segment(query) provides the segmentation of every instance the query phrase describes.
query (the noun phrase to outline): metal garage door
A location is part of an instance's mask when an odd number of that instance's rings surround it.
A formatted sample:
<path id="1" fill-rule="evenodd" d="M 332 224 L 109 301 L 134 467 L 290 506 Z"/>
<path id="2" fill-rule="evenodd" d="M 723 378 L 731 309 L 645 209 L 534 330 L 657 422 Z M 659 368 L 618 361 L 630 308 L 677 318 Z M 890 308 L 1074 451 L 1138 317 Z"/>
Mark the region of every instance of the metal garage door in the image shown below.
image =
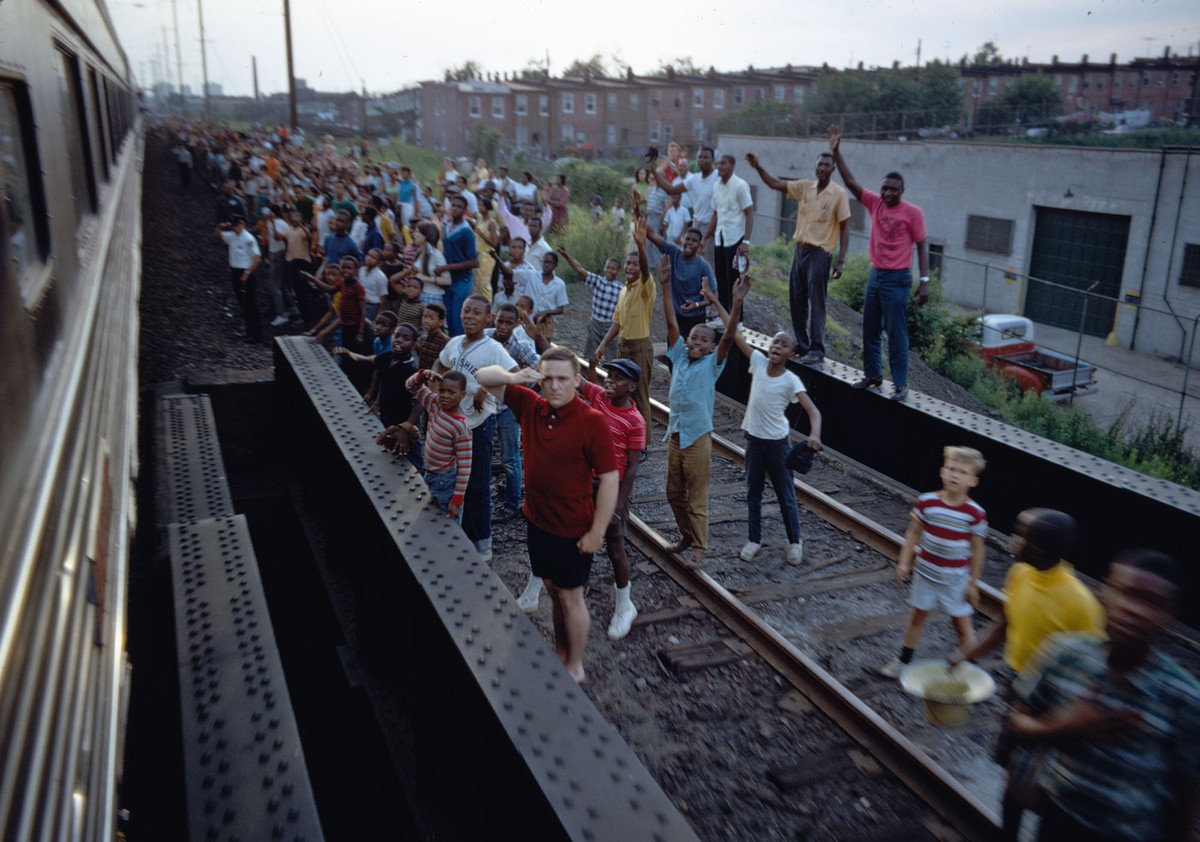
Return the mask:
<path id="1" fill-rule="evenodd" d="M 1130 217 L 1038 207 L 1033 248 L 1029 271 L 1030 279 L 1026 298 L 1025 315 L 1036 321 L 1078 331 L 1085 298 L 1081 291 L 1097 283 L 1088 302 L 1084 331 L 1089 335 L 1106 336 L 1111 329 L 1115 311 L 1115 302 L 1097 297 L 1117 298 L 1120 290 L 1127 243 Z"/>

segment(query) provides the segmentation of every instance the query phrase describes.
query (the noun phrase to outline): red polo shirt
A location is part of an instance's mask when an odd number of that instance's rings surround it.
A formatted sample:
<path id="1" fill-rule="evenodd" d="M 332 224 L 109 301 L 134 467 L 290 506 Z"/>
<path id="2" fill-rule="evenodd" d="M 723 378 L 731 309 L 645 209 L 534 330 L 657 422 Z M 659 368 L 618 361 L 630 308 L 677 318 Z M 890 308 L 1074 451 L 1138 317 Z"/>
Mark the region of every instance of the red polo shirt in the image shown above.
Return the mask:
<path id="1" fill-rule="evenodd" d="M 580 538 L 591 528 L 595 511 L 592 476 L 618 470 L 606 417 L 577 397 L 556 410 L 539 394 L 523 386 L 510 385 L 505 388 L 504 403 L 512 409 L 521 426 L 525 489 L 524 516 L 541 530 L 566 538 Z"/>

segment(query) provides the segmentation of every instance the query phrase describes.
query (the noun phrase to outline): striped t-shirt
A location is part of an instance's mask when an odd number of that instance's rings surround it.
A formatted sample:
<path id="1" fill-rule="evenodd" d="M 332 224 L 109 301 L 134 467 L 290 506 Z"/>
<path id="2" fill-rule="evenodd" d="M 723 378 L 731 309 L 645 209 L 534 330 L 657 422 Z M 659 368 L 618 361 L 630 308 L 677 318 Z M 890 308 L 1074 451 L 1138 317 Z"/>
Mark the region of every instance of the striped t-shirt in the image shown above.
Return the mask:
<path id="1" fill-rule="evenodd" d="M 417 393 L 417 397 L 427 414 L 426 436 L 424 446 L 424 458 L 426 470 L 430 473 L 441 474 L 456 470 L 456 480 L 451 503 L 462 505 L 468 485 L 472 464 L 473 436 L 463 416 L 451 413 L 442 408 L 437 397 L 428 387 L 422 386 Z"/>
<path id="2" fill-rule="evenodd" d="M 979 505 L 969 498 L 956 505 L 947 504 L 942 500 L 940 490 L 920 495 L 913 506 L 912 515 L 922 526 L 922 533 L 917 549 L 916 572 L 936 583 L 949 583 L 960 578 L 959 568 L 967 568 L 972 560 L 972 536 L 987 536 L 987 515 Z"/>

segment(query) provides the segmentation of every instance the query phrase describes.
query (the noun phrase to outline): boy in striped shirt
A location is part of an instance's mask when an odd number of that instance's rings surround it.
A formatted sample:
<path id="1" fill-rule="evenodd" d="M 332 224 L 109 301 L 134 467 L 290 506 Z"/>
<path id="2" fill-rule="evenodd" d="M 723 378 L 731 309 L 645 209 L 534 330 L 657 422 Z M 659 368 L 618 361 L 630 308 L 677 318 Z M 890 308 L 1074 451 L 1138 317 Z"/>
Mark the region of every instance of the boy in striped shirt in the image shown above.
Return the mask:
<path id="1" fill-rule="evenodd" d="M 946 446 L 940 474 L 942 489 L 919 496 L 912 510 L 913 521 L 907 530 L 896 573 L 897 586 L 902 588 L 916 564 L 910 601 L 913 611 L 906 629 L 901 652 L 880 668 L 880 674 L 894 679 L 911 660 L 929 614 L 935 608 L 939 608 L 951 617 L 961 652 L 975 647 L 976 640 L 972 624 L 973 605 L 978 602 L 978 581 L 984 562 L 984 537 L 987 532 L 987 518 L 983 508 L 969 497 L 970 490 L 977 486 L 986 463 L 980 451 L 962 446 Z"/>
<path id="2" fill-rule="evenodd" d="M 439 507 L 457 521 L 461 522 L 461 514 L 471 470 L 473 438 L 465 417 L 457 412 L 466 392 L 467 384 L 465 376 L 455 370 L 439 375 L 431 370 L 422 369 L 408 379 L 406 386 L 415 396 L 427 413 L 426 437 L 424 442 L 425 480 Z M 438 383 L 436 395 L 427 384 L 431 381 Z"/>

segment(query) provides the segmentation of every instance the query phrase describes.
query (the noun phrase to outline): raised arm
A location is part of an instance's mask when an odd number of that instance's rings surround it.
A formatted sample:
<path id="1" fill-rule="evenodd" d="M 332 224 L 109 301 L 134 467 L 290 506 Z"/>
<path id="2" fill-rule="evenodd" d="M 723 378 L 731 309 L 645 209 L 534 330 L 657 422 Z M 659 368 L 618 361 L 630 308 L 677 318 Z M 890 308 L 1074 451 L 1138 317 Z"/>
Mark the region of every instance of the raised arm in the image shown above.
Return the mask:
<path id="1" fill-rule="evenodd" d="M 840 150 L 841 135 L 840 130 L 836 125 L 832 125 L 829 130 L 829 145 L 837 168 L 847 189 L 854 195 L 856 199 L 861 200 L 863 189 L 861 185 L 857 182 L 848 168 Z"/>
<path id="2" fill-rule="evenodd" d="M 560 243 L 557 247 L 558 252 L 565 259 L 575 272 L 579 274 L 581 278 L 586 278 L 588 271 L 580 262 L 570 255 L 566 246 Z"/>
<path id="3" fill-rule="evenodd" d="M 669 195 L 680 195 L 687 190 L 682 174 L 674 184 L 669 183 L 662 175 L 659 169 L 655 168 L 651 170 L 658 187 Z"/>
<path id="4" fill-rule="evenodd" d="M 786 181 L 775 178 L 762 167 L 755 153 L 746 153 L 745 159 L 753 169 L 754 168 L 767 186 L 772 189 L 786 194 L 788 188 Z"/>
<path id="5" fill-rule="evenodd" d="M 633 237 L 638 255 L 640 278 L 643 282 L 648 282 L 649 276 L 649 267 L 645 244 L 649 232 L 646 218 L 639 214 L 635 218 Z"/>
<path id="6" fill-rule="evenodd" d="M 671 269 L 670 258 L 667 254 L 663 254 L 660 263 L 660 281 L 663 292 L 664 317 L 667 328 L 668 349 L 673 347 L 680 336 L 679 328 L 674 308 L 671 286 Z"/>
<path id="7" fill-rule="evenodd" d="M 750 288 L 751 283 L 748 276 L 743 276 L 738 279 L 732 290 L 732 308 L 725 326 L 725 330 L 718 345 L 716 353 L 718 362 L 724 361 L 730 348 L 740 336 L 738 328 L 743 302 Z"/>
<path id="8" fill-rule="evenodd" d="M 542 380 L 544 375 L 534 369 L 528 368 L 510 372 L 498 365 L 490 365 L 479 369 L 476 373 L 476 379 L 480 386 L 503 402 L 506 385 L 531 385 Z"/>

